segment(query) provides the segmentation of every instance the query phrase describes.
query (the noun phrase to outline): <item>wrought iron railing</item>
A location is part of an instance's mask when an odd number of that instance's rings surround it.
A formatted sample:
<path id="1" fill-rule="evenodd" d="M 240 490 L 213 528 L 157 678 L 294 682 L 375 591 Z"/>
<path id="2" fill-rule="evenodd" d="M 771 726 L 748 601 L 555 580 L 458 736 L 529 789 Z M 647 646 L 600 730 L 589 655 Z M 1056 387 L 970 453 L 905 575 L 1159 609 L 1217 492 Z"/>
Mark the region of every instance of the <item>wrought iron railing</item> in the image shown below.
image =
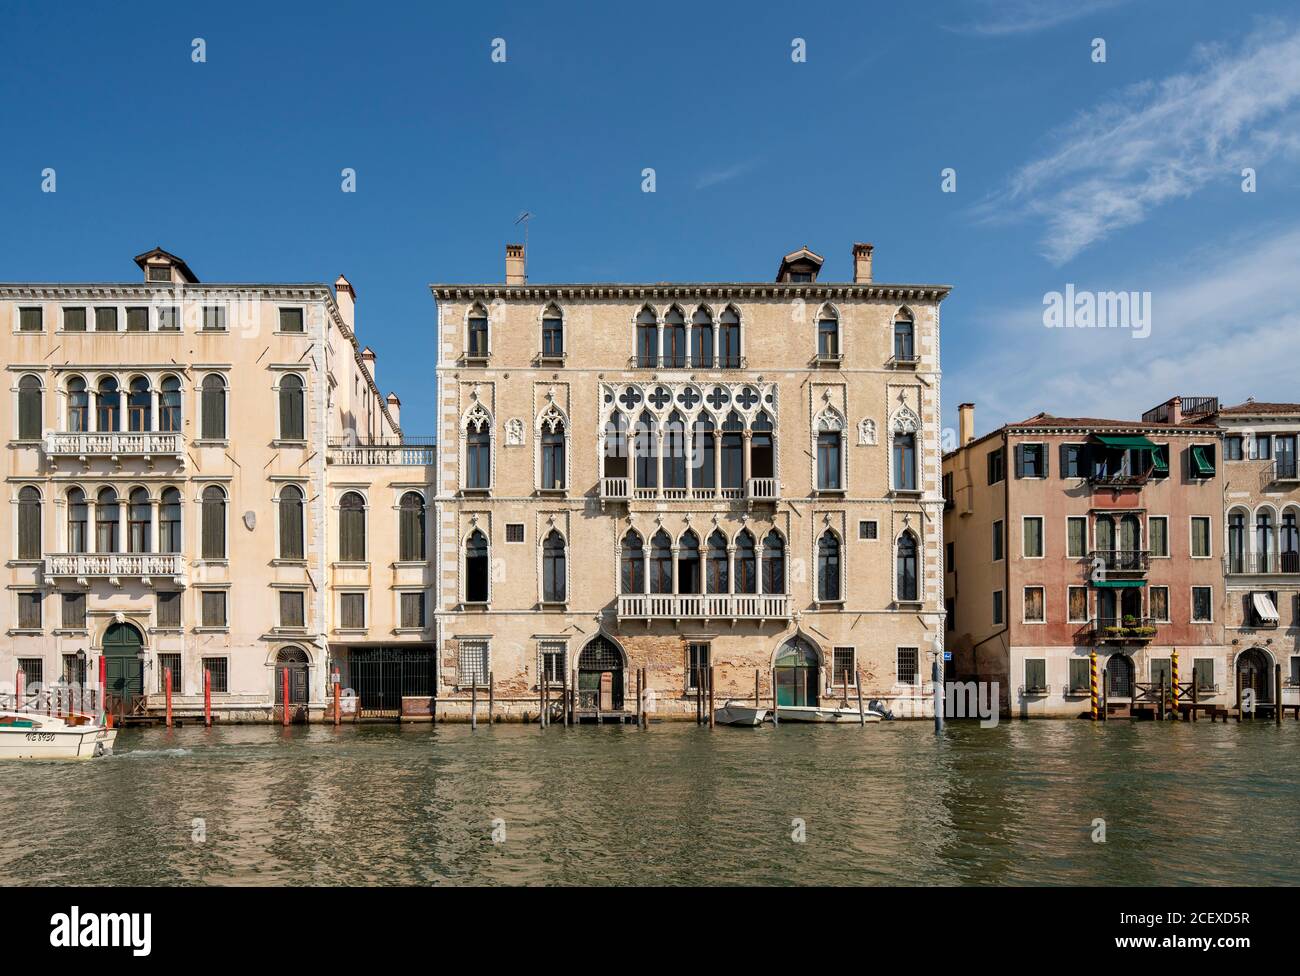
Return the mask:
<path id="1" fill-rule="evenodd" d="M 1093 619 L 1091 628 L 1094 639 L 1101 642 L 1117 642 L 1138 643 L 1149 642 L 1155 638 L 1157 631 L 1156 623 L 1149 618 L 1132 616 L 1121 617 L 1098 617 Z"/>
<path id="2" fill-rule="evenodd" d="M 1285 574 L 1300 574 L 1300 552 L 1273 553 L 1246 552 L 1248 553 L 1230 553 L 1224 557 L 1224 572 L 1229 574 L 1250 575 Z"/>
<path id="3" fill-rule="evenodd" d="M 1090 554 L 1090 560 L 1094 567 L 1099 559 L 1102 567 L 1109 572 L 1145 572 L 1149 569 L 1150 561 L 1150 552 L 1146 550 L 1093 550 Z"/>

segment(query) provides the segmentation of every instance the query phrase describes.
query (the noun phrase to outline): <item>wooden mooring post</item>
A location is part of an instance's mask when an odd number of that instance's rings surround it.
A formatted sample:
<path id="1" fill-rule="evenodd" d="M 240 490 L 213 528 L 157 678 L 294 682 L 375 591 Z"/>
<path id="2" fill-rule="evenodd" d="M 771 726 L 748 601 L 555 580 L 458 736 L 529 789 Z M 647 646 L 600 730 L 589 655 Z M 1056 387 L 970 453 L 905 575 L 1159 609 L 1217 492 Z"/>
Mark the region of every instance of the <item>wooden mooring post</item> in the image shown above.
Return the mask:
<path id="1" fill-rule="evenodd" d="M 1276 663 L 1275 667 L 1274 702 L 1275 724 L 1280 726 L 1282 722 L 1282 667 L 1280 663 Z"/>
<path id="2" fill-rule="evenodd" d="M 569 673 L 566 665 L 563 676 L 562 694 L 563 698 L 562 702 L 563 722 L 564 727 L 568 727 L 570 719 L 569 698 Z"/>
<path id="3" fill-rule="evenodd" d="M 1195 670 L 1193 674 L 1191 685 L 1192 704 L 1191 711 L 1191 721 L 1196 723 L 1199 719 L 1199 700 L 1198 683 L 1196 679 Z"/>
<path id="4" fill-rule="evenodd" d="M 755 708 L 761 707 L 760 688 L 760 674 L 759 669 L 755 669 L 754 676 Z"/>
<path id="5" fill-rule="evenodd" d="M 211 672 L 209 668 L 204 668 L 204 676 L 203 680 L 204 694 L 204 724 L 206 728 L 211 728 L 212 722 L 211 695 Z"/>
<path id="6" fill-rule="evenodd" d="M 1237 704 L 1236 713 L 1236 720 L 1239 724 L 1242 720 L 1242 678 L 1240 668 L 1236 672 L 1236 700 Z"/>
<path id="7" fill-rule="evenodd" d="M 635 675 L 636 701 L 636 721 L 638 728 L 642 727 L 641 722 L 643 707 L 643 669 L 637 667 Z"/>
<path id="8" fill-rule="evenodd" d="M 333 700 L 334 716 L 333 723 L 337 728 L 341 723 L 341 690 L 339 677 L 336 671 L 333 683 Z"/>
<path id="9" fill-rule="evenodd" d="M 282 703 L 282 727 L 288 727 L 290 723 L 290 710 L 289 669 L 285 666 L 281 671 Z"/>
<path id="10" fill-rule="evenodd" d="M 172 669 L 167 666 L 164 670 L 165 700 L 166 716 L 165 720 L 166 728 L 171 729 L 173 725 L 172 692 Z"/>
<path id="11" fill-rule="evenodd" d="M 772 715 L 774 728 L 779 727 L 778 704 L 777 683 L 774 667 L 770 672 L 773 710 Z"/>
<path id="12" fill-rule="evenodd" d="M 1099 720 L 1099 698 L 1098 679 L 1097 658 L 1095 649 L 1090 651 L 1089 657 L 1090 675 L 1090 693 L 1091 719 L 1095 722 Z"/>
<path id="13" fill-rule="evenodd" d="M 708 727 L 711 729 L 715 728 L 715 700 L 714 693 L 716 673 L 716 668 L 711 663 L 707 670 L 708 678 Z"/>
<path id="14" fill-rule="evenodd" d="M 476 729 L 477 693 L 477 679 L 476 677 L 471 680 L 471 711 L 470 722 L 472 731 Z"/>
<path id="15" fill-rule="evenodd" d="M 1105 695 L 1107 676 L 1107 669 L 1103 668 L 1101 672 L 1101 721 L 1105 722 L 1107 719 L 1108 704 Z"/>
<path id="16" fill-rule="evenodd" d="M 861 671 L 857 670 L 855 680 L 857 696 L 857 702 L 860 721 L 860 726 L 866 727 L 865 714 L 862 691 L 862 678 Z"/>
<path id="17" fill-rule="evenodd" d="M 494 720 L 494 676 L 492 671 L 488 671 L 488 720 L 490 725 Z"/>

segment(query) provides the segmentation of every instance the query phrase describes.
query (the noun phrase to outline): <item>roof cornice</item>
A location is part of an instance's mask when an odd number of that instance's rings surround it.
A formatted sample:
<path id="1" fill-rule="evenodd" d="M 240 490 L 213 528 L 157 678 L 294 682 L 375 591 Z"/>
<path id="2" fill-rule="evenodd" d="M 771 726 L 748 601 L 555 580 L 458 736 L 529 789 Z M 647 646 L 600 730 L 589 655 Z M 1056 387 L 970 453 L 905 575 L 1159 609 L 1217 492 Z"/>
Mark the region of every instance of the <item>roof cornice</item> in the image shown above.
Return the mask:
<path id="1" fill-rule="evenodd" d="M 432 283 L 429 287 L 435 298 L 443 300 L 491 300 L 495 299 L 529 301 L 578 299 L 619 300 L 716 298 L 742 300 L 787 299 L 827 300 L 942 301 L 951 292 L 951 286 L 931 284 L 783 283 L 594 283 L 506 285 L 501 283 L 461 284 Z"/>
<path id="2" fill-rule="evenodd" d="M 0 283 L 0 299 L 43 299 L 54 300 L 80 298 L 117 298 L 150 300 L 160 295 L 170 296 L 176 293 L 227 293 L 236 291 L 253 292 L 273 298 L 325 298 L 332 294 L 328 286 L 317 283 L 279 284 L 263 283 L 153 283 L 136 282 L 114 283 L 20 283 Z"/>

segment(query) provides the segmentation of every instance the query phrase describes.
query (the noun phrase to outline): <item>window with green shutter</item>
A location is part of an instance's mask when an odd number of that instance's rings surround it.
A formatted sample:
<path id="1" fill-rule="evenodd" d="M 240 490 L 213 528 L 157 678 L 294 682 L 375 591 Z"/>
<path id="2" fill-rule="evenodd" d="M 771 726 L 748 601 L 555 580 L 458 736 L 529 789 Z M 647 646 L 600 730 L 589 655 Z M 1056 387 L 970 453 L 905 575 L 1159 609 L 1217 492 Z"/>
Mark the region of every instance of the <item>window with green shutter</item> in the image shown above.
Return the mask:
<path id="1" fill-rule="evenodd" d="M 423 628 L 425 624 L 424 593 L 418 592 L 409 592 L 400 594 L 401 628 Z"/>
<path id="2" fill-rule="evenodd" d="M 303 591 L 295 590 L 280 591 L 280 626 L 284 628 L 301 628 L 305 626 L 305 595 Z"/>
<path id="3" fill-rule="evenodd" d="M 224 492 L 219 486 L 211 485 L 203 490 L 201 506 L 202 518 L 202 537 L 201 556 L 205 559 L 226 559 L 226 497 Z"/>
<path id="4" fill-rule="evenodd" d="M 1170 658 L 1155 658 L 1150 661 L 1150 676 L 1152 685 L 1158 689 L 1162 684 L 1167 689 L 1172 688 L 1172 667 Z"/>
<path id="5" fill-rule="evenodd" d="M 1076 694 L 1091 694 L 1091 668 L 1089 659 L 1071 658 L 1069 662 L 1069 690 Z"/>
<path id="6" fill-rule="evenodd" d="M 127 307 L 126 312 L 126 332 L 149 332 L 149 309 L 145 307 Z"/>
<path id="7" fill-rule="evenodd" d="M 1086 517 L 1067 517 L 1067 529 L 1068 547 L 1067 556 L 1071 558 L 1081 558 L 1087 556 L 1087 522 Z"/>
<path id="8" fill-rule="evenodd" d="M 1210 658 L 1198 658 L 1194 660 L 1193 675 L 1195 686 L 1199 692 L 1211 691 L 1215 690 L 1214 669 L 1214 660 Z M 1297 665 L 1300 658 L 1292 657 L 1292 671 L 1293 679 L 1296 675 Z"/>
<path id="9" fill-rule="evenodd" d="M 17 594 L 18 600 L 18 625 L 21 630 L 40 630 L 42 626 L 41 604 L 42 594 L 38 591 L 22 591 Z"/>
<path id="10" fill-rule="evenodd" d="M 226 601 L 227 593 L 223 590 L 206 590 L 201 592 L 202 614 L 203 626 L 211 628 L 224 628 L 227 624 L 227 605 Z"/>
<path id="11" fill-rule="evenodd" d="M 1047 686 L 1046 679 L 1046 660 L 1039 658 L 1027 658 L 1025 662 L 1025 692 L 1040 692 L 1046 690 Z"/>
<path id="12" fill-rule="evenodd" d="M 279 387 L 280 421 L 280 439 L 285 440 L 301 440 L 305 439 L 304 396 L 304 386 L 302 378 L 295 374 L 288 374 L 281 378 Z"/>
<path id="13" fill-rule="evenodd" d="M 87 324 L 86 307 L 69 307 L 63 309 L 63 331 L 68 332 L 85 332 Z"/>
<path id="14" fill-rule="evenodd" d="M 1159 516 L 1153 516 L 1148 518 L 1148 527 L 1150 550 L 1152 557 L 1165 557 L 1169 556 L 1168 521 L 1167 517 Z"/>
<path id="15" fill-rule="evenodd" d="M 1037 558 L 1044 556 L 1043 539 L 1043 521 L 1041 517 L 1031 516 L 1023 518 L 1023 553 L 1026 558 Z"/>
<path id="16" fill-rule="evenodd" d="M 1208 558 L 1211 554 L 1210 529 L 1210 518 L 1203 516 L 1192 516 L 1191 521 L 1191 532 L 1192 536 L 1191 545 L 1192 550 L 1191 555 L 1198 558 Z"/>
<path id="17" fill-rule="evenodd" d="M 76 630 L 85 630 L 87 618 L 86 611 L 86 594 L 82 592 L 62 593 L 62 607 L 61 620 L 63 629 Z"/>
<path id="18" fill-rule="evenodd" d="M 25 560 L 37 560 L 43 557 L 41 532 L 42 510 L 40 491 L 33 486 L 25 486 L 19 491 L 18 502 L 18 558 Z"/>
<path id="19" fill-rule="evenodd" d="M 24 332 L 43 332 L 43 309 L 38 307 L 19 308 L 19 331 Z"/>
<path id="20" fill-rule="evenodd" d="M 97 307 L 95 310 L 95 330 L 98 332 L 116 332 L 118 329 L 118 310 L 114 307 Z"/>
<path id="21" fill-rule="evenodd" d="M 340 618 L 340 628 L 358 630 L 365 628 L 365 593 L 344 593 L 339 596 Z"/>
<path id="22" fill-rule="evenodd" d="M 19 380 L 19 396 L 18 439 L 32 441 L 41 439 L 43 435 L 43 394 L 41 381 L 36 376 L 26 375 Z"/>
<path id="23" fill-rule="evenodd" d="M 303 333 L 304 327 L 303 308 L 279 308 L 279 330 L 284 332 Z"/>
<path id="24" fill-rule="evenodd" d="M 304 559 L 304 511 L 303 492 L 297 486 L 289 485 L 281 489 L 279 501 L 280 553 L 282 559 Z"/>
<path id="25" fill-rule="evenodd" d="M 226 440 L 226 385 L 224 380 L 219 374 L 209 374 L 203 379 L 201 387 L 201 438 L 205 440 Z"/>
<path id="26" fill-rule="evenodd" d="M 156 613 L 156 624 L 159 628 L 170 629 L 179 629 L 182 623 L 181 608 L 182 593 L 178 591 L 162 591 L 157 594 Z"/>

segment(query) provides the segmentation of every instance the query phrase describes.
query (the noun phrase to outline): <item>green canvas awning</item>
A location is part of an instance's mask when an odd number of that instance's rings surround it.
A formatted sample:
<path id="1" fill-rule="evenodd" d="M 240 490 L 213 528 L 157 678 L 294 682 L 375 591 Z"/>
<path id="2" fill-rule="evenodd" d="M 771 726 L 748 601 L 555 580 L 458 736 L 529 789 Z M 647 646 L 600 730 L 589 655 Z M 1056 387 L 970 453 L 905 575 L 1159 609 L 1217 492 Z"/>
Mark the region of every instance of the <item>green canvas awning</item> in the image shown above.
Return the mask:
<path id="1" fill-rule="evenodd" d="M 1205 456 L 1205 448 L 1201 446 L 1193 446 L 1191 455 L 1194 474 L 1198 477 L 1213 477 L 1215 473 L 1214 464 Z"/>
<path id="2" fill-rule="evenodd" d="M 1094 587 L 1111 589 L 1132 588 L 1142 587 L 1146 585 L 1146 580 L 1141 580 L 1124 579 L 1120 580 L 1092 580 L 1091 582 Z"/>
<path id="3" fill-rule="evenodd" d="M 1144 436 L 1130 436 L 1094 435 L 1101 443 L 1109 447 L 1123 449 L 1136 449 L 1155 450 L 1157 445 Z"/>
<path id="4" fill-rule="evenodd" d="M 1165 452 L 1163 448 L 1159 448 L 1152 452 L 1152 463 L 1155 470 L 1161 472 L 1168 472 L 1168 464 L 1164 456 Z"/>

